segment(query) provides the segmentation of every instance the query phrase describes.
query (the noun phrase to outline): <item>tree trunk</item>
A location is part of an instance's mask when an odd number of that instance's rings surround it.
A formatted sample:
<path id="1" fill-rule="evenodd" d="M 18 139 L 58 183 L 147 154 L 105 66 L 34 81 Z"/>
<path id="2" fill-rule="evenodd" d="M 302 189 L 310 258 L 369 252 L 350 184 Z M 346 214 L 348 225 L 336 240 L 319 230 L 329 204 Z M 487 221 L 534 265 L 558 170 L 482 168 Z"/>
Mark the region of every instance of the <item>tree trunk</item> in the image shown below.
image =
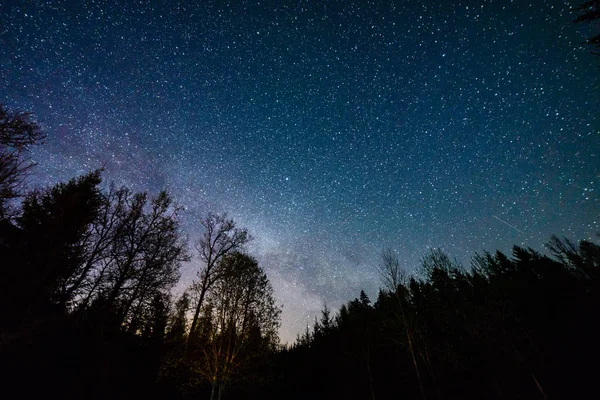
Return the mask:
<path id="1" fill-rule="evenodd" d="M 198 321 L 200 312 L 204 298 L 208 288 L 208 274 L 203 279 L 202 286 L 199 299 L 194 315 L 188 336 L 188 340 L 186 344 L 186 351 L 188 351 L 190 343 L 193 339 L 194 333 L 197 328 Z"/>
<path id="2" fill-rule="evenodd" d="M 545 393 L 543 389 L 535 375 L 535 374 L 531 373 L 532 377 L 538 389 L 542 395 L 545 400 L 549 399 L 548 398 Z"/>
<path id="3" fill-rule="evenodd" d="M 130 323 L 128 329 L 129 333 L 135 333 L 141 310 L 143 306 L 143 302 L 147 294 L 147 290 L 144 290 L 140 296 L 139 300 L 134 312 L 132 314 Z M 130 300 L 126 309 L 123 314 L 125 319 L 135 299 L 133 296 Z"/>
<path id="4" fill-rule="evenodd" d="M 427 398 L 426 397 L 421 377 L 420 372 L 415 354 L 412 339 L 410 332 L 410 331 L 407 326 L 406 328 L 407 338 L 411 355 L 412 360 L 418 380 L 421 393 L 423 399 Z"/>
<path id="5" fill-rule="evenodd" d="M 423 400 L 426 398 L 425 392 L 417 360 L 414 349 L 411 332 L 409 326 L 408 328 L 407 320 L 402 302 L 402 300 L 396 291 L 396 297 L 399 303 L 400 308 L 401 312 L 402 321 L 404 325 L 407 337 L 407 340 L 413 364 L 417 377 L 421 394 Z"/>
<path id="6" fill-rule="evenodd" d="M 127 278 L 126 274 L 122 274 L 119 278 L 110 292 L 109 296 L 107 298 L 107 304 L 112 308 L 113 304 L 119 295 L 122 288 L 126 281 L 128 277 Z"/>
<path id="7" fill-rule="evenodd" d="M 371 400 L 375 400 L 375 394 L 373 386 L 373 382 L 370 363 L 370 353 L 368 345 L 366 351 L 364 351 L 365 355 L 366 366 L 368 375 L 370 391 L 371 395 Z"/>
<path id="8" fill-rule="evenodd" d="M 211 397 L 209 398 L 212 400 L 216 400 L 217 396 L 217 384 L 216 380 L 213 380 L 212 383 Z"/>
<path id="9" fill-rule="evenodd" d="M 79 305 L 80 309 L 85 309 L 87 308 L 92 297 L 95 291 L 99 288 L 103 281 L 104 277 L 104 275 L 110 264 L 106 264 L 101 270 L 99 275 L 95 280 L 93 284 L 91 289 L 88 292 L 85 298 Z"/>
<path id="10" fill-rule="evenodd" d="M 94 247 L 87 259 L 84 266 L 82 271 L 79 276 L 71 286 L 66 290 L 64 302 L 66 303 L 81 286 L 87 276 L 94 266 L 98 256 L 101 252 L 105 250 L 104 241 L 107 238 L 103 235 L 99 240 L 99 241 Z"/>
<path id="11" fill-rule="evenodd" d="M 221 384 L 219 385 L 218 400 L 222 400 L 222 396 L 224 391 L 224 384 Z"/>

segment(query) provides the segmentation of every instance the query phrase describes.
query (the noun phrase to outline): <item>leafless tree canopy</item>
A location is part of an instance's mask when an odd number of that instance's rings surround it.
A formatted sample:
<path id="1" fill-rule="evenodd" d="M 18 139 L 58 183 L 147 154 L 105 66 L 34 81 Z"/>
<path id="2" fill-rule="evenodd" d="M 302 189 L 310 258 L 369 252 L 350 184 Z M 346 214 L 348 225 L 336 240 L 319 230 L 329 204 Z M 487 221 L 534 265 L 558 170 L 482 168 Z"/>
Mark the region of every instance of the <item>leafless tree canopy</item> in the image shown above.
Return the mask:
<path id="1" fill-rule="evenodd" d="M 241 249 L 252 239 L 246 229 L 238 228 L 233 219 L 228 218 L 226 214 L 220 214 L 210 213 L 200 221 L 204 231 L 196 246 L 200 259 L 204 262 L 205 266 L 198 274 L 199 280 L 196 284 L 198 288 L 198 300 L 195 306 L 195 310 L 190 329 L 190 338 L 194 337 L 194 333 L 197 327 L 205 296 L 208 289 L 223 276 L 222 271 L 218 268 L 221 260 L 228 254 Z"/>
<path id="2" fill-rule="evenodd" d="M 11 113 L 0 104 L 0 220 L 9 217 L 9 202 L 13 199 L 21 196 L 23 183 L 28 171 L 34 164 L 27 159 L 26 154 L 31 146 L 41 142 L 45 137 L 40 128 L 36 123 L 31 121 L 29 113 Z"/>
<path id="3" fill-rule="evenodd" d="M 379 270 L 383 288 L 392 293 L 397 291 L 399 285 L 405 283 L 406 275 L 405 271 L 401 267 L 398 257 L 395 251 L 390 248 L 387 248 L 382 251 L 381 258 L 381 262 L 379 266 Z"/>

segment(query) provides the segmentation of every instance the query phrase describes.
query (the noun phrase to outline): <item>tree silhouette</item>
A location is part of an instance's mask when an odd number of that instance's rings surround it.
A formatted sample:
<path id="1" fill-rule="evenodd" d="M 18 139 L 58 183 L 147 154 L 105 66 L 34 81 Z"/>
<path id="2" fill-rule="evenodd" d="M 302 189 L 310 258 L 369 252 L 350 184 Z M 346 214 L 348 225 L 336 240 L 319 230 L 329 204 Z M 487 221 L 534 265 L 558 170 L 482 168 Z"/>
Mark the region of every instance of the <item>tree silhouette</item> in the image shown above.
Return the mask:
<path id="1" fill-rule="evenodd" d="M 31 121 L 31 113 L 10 112 L 0 103 L 0 221 L 6 219 L 11 215 L 9 205 L 10 201 L 22 195 L 22 184 L 29 170 L 34 164 L 27 159 L 26 155 L 31 146 L 40 143 L 45 137 L 40 128 L 35 122 Z"/>
<path id="2" fill-rule="evenodd" d="M 161 293 L 167 293 L 179 279 L 180 264 L 188 259 L 187 247 L 181 236 L 178 219 L 179 207 L 173 205 L 170 196 L 164 191 L 149 200 L 146 193 L 131 193 L 126 187 L 116 190 L 112 189 L 95 232 L 95 238 L 102 243 L 99 247 L 96 242 L 91 247 L 95 249 L 101 248 L 100 257 L 94 257 L 95 262 L 86 262 L 86 275 L 84 279 L 78 278 L 82 286 L 77 305 L 80 309 L 84 309 L 94 302 L 102 309 L 111 310 L 111 317 L 126 325 L 131 332 L 138 332 L 143 314 L 149 309 L 154 298 Z"/>
<path id="3" fill-rule="evenodd" d="M 226 214 L 217 215 L 219 214 L 210 213 L 200 221 L 204 231 L 196 246 L 201 259 L 205 264 L 204 268 L 198 273 L 199 281 L 197 284 L 199 294 L 190 328 L 190 333 L 188 341 L 188 346 L 194 335 L 207 291 L 223 276 L 223 272 L 219 268 L 221 260 L 229 253 L 242 249 L 251 238 L 246 229 L 238 228 L 232 218 L 228 219 Z"/>
<path id="4" fill-rule="evenodd" d="M 202 351 L 203 361 L 199 371 L 212 385 L 211 399 L 220 398 L 228 384 L 237 376 L 243 376 L 244 369 L 249 367 L 249 363 L 266 352 L 273 350 L 278 341 L 277 337 L 280 309 L 276 306 L 273 294 L 273 289 L 267 277 L 254 259 L 247 255 L 237 252 L 226 255 L 220 260 L 219 267 L 224 278 L 215 282 L 208 291 L 205 315 L 211 318 L 202 325 L 208 327 Z"/>
<path id="5" fill-rule="evenodd" d="M 187 260 L 187 248 L 179 230 L 178 213 L 180 209 L 172 204 L 172 200 L 165 191 L 149 200 L 145 193 L 132 194 L 127 188 L 112 189 L 106 194 L 100 190 L 101 172 L 97 171 L 51 188 L 31 192 L 23 202 L 21 215 L 16 218 L 7 235 L 2 235 L 0 242 L 0 253 L 6 261 L 1 271 L 6 303 L 16 302 L 20 307 L 11 307 L 11 314 L 30 320 L 40 307 L 55 307 L 57 312 L 86 311 L 94 302 L 94 309 L 107 315 L 118 325 L 125 323 L 131 332 L 141 332 L 145 317 L 150 311 L 155 300 L 168 293 L 179 277 L 180 262 Z"/>
<path id="6" fill-rule="evenodd" d="M 7 312 L 29 319 L 51 306 L 58 306 L 57 312 L 64 312 L 67 300 L 69 283 L 83 261 L 86 250 L 84 237 L 98 215 L 102 200 L 102 196 L 98 186 L 101 181 L 99 170 L 45 190 L 37 190 L 27 195 L 23 203 L 21 216 L 17 217 L 12 236 L 5 238 L 2 257 L 5 262 L 2 269 L 2 294 L 7 296 L 2 305 L 14 303 Z"/>
<path id="7" fill-rule="evenodd" d="M 382 276 L 382 280 L 387 287 L 388 292 L 396 300 L 399 312 L 395 316 L 404 328 L 407 342 L 421 394 L 423 399 L 426 397 L 422 381 L 421 374 L 416 355 L 413 330 L 409 321 L 406 309 L 406 300 L 405 296 L 406 292 L 402 284 L 403 276 L 397 256 L 392 250 L 388 249 L 383 251 L 381 259 L 381 264 L 380 269 Z"/>

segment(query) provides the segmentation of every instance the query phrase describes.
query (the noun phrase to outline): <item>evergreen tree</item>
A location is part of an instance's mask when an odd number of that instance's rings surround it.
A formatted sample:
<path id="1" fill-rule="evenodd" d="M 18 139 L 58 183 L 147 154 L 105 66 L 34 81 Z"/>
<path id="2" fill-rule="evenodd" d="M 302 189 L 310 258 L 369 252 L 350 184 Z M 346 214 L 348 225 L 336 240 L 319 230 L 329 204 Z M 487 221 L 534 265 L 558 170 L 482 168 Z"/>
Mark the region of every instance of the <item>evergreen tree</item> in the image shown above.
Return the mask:
<path id="1" fill-rule="evenodd" d="M 3 298 L 2 305 L 8 315 L 30 319 L 48 312 L 48 307 L 55 306 L 57 312 L 65 312 L 68 299 L 68 290 L 70 279 L 77 273 L 86 253 L 86 235 L 98 215 L 102 202 L 102 195 L 98 187 L 101 182 L 100 171 L 95 172 L 45 190 L 37 190 L 27 195 L 23 203 L 21 215 L 16 219 L 17 224 L 11 237 L 2 241 L 3 264 L 1 281 Z"/>

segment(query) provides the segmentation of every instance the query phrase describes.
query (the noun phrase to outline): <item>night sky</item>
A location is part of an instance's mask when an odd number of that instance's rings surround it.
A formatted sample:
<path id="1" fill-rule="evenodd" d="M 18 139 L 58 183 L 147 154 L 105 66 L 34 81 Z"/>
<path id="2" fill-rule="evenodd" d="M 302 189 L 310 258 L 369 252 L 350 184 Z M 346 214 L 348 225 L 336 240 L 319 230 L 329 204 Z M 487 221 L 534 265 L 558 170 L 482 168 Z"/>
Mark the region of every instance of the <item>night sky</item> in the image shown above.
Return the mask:
<path id="1" fill-rule="evenodd" d="M 48 135 L 47 144 L 33 149 L 32 157 L 38 164 L 29 186 L 52 184 L 103 166 L 106 180 L 138 190 L 157 191 L 166 187 L 183 207 L 184 226 L 193 243 L 199 228 L 198 219 L 209 211 L 226 212 L 256 237 L 249 250 L 266 270 L 284 307 L 281 339 L 290 341 L 311 322 L 325 302 L 333 309 L 357 296 L 362 287 L 375 301 L 379 280 L 376 268 L 382 248 L 393 247 L 408 270 L 413 270 L 429 247 L 440 247 L 467 265 L 473 253 L 521 244 L 540 250 L 552 233 L 576 239 L 591 239 L 600 229 L 600 63 L 582 43 L 590 28 L 573 24 L 570 4 L 560 1 L 361 1 L 219 2 L 197 1 L 124 1 L 117 7 L 110 1 L 0 1 L 0 102 L 13 109 L 33 112 Z M 179 291 L 193 280 L 198 262 L 185 265 Z"/>

